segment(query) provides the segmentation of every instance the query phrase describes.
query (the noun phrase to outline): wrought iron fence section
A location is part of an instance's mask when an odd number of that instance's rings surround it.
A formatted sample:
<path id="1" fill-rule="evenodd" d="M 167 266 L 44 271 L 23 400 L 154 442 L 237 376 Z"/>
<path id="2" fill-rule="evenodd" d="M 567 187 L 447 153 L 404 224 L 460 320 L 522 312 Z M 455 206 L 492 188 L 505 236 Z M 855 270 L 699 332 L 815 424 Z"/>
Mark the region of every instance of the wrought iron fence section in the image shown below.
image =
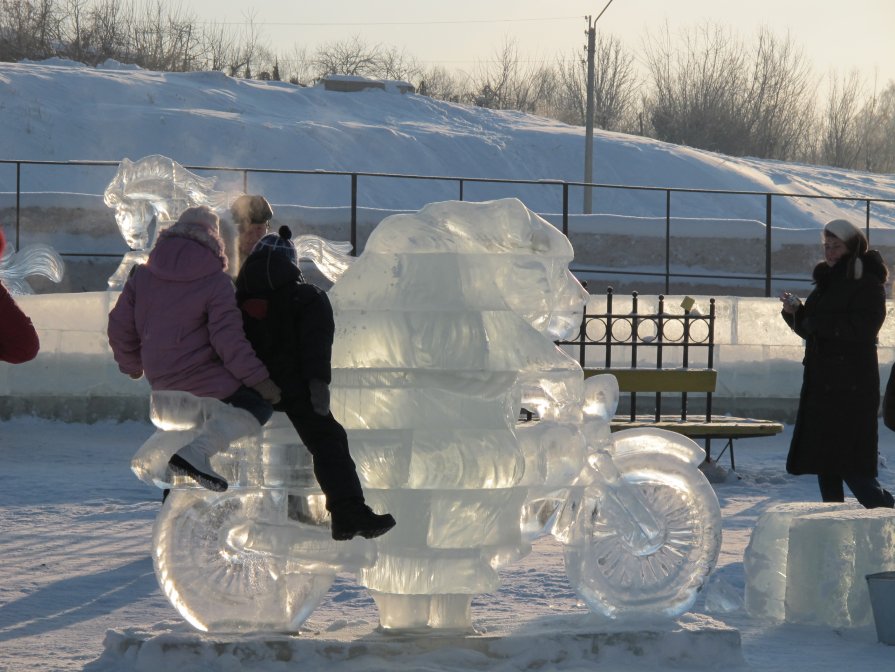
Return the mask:
<path id="1" fill-rule="evenodd" d="M 682 313 L 668 313 L 665 295 L 658 295 L 656 311 L 640 312 L 638 291 L 631 292 L 631 312 L 618 312 L 614 306 L 614 289 L 608 286 L 606 293 L 606 311 L 590 313 L 585 305 L 577 335 L 571 339 L 555 341 L 558 346 L 569 346 L 578 351 L 578 361 L 582 368 L 649 368 L 662 369 L 666 367 L 665 355 L 671 350 L 679 360 L 680 368 L 691 368 L 693 351 L 698 351 L 700 356 L 695 368 L 714 369 L 714 357 L 716 312 L 715 299 L 710 298 L 708 314 L 703 314 L 693 305 L 684 305 Z M 602 366 L 595 365 L 588 354 L 590 348 L 602 353 Z M 655 394 L 655 418 L 662 415 L 662 393 Z M 681 394 L 681 418 L 687 419 L 687 392 Z M 630 412 L 632 421 L 636 413 L 637 394 L 632 391 Z M 706 416 L 711 417 L 712 408 L 711 393 L 707 393 Z M 643 349 L 652 352 L 652 362 L 644 362 Z M 614 358 L 619 351 L 625 353 L 623 362 L 615 362 Z"/>

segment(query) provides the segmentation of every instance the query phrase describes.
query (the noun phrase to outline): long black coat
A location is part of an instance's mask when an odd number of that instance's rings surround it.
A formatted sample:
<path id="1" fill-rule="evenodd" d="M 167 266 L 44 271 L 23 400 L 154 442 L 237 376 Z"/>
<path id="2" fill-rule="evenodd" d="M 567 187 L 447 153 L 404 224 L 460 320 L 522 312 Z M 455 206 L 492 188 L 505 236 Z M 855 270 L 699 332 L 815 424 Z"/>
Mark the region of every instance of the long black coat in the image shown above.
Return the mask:
<path id="1" fill-rule="evenodd" d="M 785 320 L 798 335 L 805 339 L 804 372 L 798 413 L 787 461 L 787 472 L 794 474 L 819 474 L 865 476 L 877 476 L 879 387 L 880 383 L 877 354 L 877 335 L 885 318 L 886 308 L 885 284 L 887 272 L 879 253 L 871 251 L 862 257 L 864 275 L 859 279 L 847 279 L 845 259 L 831 268 L 822 262 L 814 270 L 815 288 L 795 314 L 782 313 Z"/>
<path id="2" fill-rule="evenodd" d="M 282 401 L 276 406 L 277 410 L 288 409 L 297 398 L 308 400 L 308 381 L 316 378 L 331 383 L 331 357 L 334 334 L 334 320 L 332 307 L 325 292 L 314 285 L 304 282 L 299 270 L 284 254 L 265 248 L 254 252 L 246 259 L 236 279 L 237 301 L 242 310 L 246 334 L 255 351 L 282 392 Z"/>

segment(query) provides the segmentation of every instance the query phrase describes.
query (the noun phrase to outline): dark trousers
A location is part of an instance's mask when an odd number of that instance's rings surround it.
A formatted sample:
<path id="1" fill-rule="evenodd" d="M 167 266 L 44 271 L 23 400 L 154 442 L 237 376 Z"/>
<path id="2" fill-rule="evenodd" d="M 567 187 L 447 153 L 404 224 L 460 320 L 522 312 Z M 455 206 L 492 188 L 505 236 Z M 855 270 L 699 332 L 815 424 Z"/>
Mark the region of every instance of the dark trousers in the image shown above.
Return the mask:
<path id="1" fill-rule="evenodd" d="M 861 505 L 868 509 L 881 507 L 890 508 L 895 508 L 895 499 L 891 493 L 884 489 L 875 477 L 869 476 L 845 476 L 826 474 L 820 474 L 818 481 L 823 502 L 844 502 L 844 496 L 843 482 L 851 491 Z"/>
<path id="2" fill-rule="evenodd" d="M 280 404 L 277 408 L 284 411 L 312 456 L 315 476 L 326 498 L 326 508 L 332 511 L 332 506 L 347 499 L 358 499 L 363 502 L 363 490 L 356 470 L 356 466 L 350 455 L 347 435 L 344 429 L 330 412 L 325 416 L 317 414 L 312 408 L 309 396 L 302 395 L 288 400 L 287 405 Z"/>

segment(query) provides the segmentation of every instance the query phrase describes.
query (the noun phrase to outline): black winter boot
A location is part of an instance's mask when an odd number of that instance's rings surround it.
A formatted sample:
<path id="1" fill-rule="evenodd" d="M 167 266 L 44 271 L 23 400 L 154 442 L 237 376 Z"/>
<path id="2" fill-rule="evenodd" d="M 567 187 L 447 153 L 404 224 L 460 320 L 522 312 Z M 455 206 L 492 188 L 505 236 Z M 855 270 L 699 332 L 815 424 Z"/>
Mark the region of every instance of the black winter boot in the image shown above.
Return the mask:
<path id="1" fill-rule="evenodd" d="M 358 535 L 368 539 L 374 538 L 382 535 L 389 531 L 397 523 L 391 514 L 376 514 L 361 499 L 347 499 L 330 505 L 331 520 L 331 532 L 333 540 L 349 540 Z"/>

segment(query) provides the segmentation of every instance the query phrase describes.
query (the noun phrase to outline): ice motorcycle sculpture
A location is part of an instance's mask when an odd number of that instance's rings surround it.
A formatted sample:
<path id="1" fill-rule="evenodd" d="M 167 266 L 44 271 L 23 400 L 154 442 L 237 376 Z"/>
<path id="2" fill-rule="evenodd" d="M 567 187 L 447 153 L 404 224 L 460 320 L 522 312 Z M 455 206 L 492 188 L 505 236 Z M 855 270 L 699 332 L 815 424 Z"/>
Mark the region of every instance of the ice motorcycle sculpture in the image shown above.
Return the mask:
<path id="1" fill-rule="evenodd" d="M 687 437 L 659 430 L 633 430 L 610 434 L 608 421 L 618 404 L 618 386 L 612 375 L 585 379 L 579 365 L 552 342 L 578 327 L 586 293 L 567 269 L 574 252 L 566 237 L 514 198 L 484 203 L 450 202 L 431 204 L 417 213 L 389 216 L 372 232 L 363 253 L 330 289 L 337 329 L 333 358 L 332 409 L 348 431 L 351 448 L 370 505 L 394 514 L 398 526 L 376 541 L 333 542 L 308 456 L 289 425 L 276 418 L 261 437 L 247 436 L 214 462 L 232 484 L 229 492 L 217 494 L 176 482 L 156 522 L 154 549 L 159 584 L 180 612 L 199 629 L 236 631 L 295 630 L 320 602 L 337 570 L 352 569 L 376 600 L 382 628 L 471 630 L 471 598 L 498 588 L 498 568 L 528 554 L 536 536 L 551 533 L 564 543 L 569 581 L 593 611 L 613 619 L 640 620 L 675 616 L 689 609 L 714 566 L 721 541 L 720 506 L 698 467 L 704 452 Z M 166 488 L 165 462 L 203 422 L 224 412 L 222 404 L 170 393 L 153 397 L 153 419 L 159 429 L 133 459 L 139 477 Z M 538 410 L 537 422 L 518 422 L 521 407 Z"/>

